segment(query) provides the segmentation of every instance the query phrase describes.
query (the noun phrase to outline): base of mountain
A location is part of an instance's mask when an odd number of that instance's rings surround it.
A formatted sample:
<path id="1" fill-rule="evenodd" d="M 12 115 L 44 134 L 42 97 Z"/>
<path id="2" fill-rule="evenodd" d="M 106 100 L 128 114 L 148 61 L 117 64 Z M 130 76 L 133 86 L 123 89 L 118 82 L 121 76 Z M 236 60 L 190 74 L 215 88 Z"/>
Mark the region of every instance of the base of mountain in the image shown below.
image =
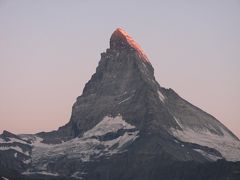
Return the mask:
<path id="1" fill-rule="evenodd" d="M 101 165 L 96 163 L 97 167 L 93 171 L 85 176 L 84 179 L 88 180 L 152 180 L 156 180 L 160 179 L 169 180 L 206 180 L 240 180 L 240 162 L 230 162 L 223 160 L 219 160 L 215 162 L 199 163 L 190 161 L 182 162 L 173 162 L 166 165 L 162 164 L 159 160 L 158 162 L 154 161 L 147 167 L 144 165 L 138 164 L 140 165 L 130 169 L 126 167 L 120 167 L 114 164 L 110 167 L 107 165 L 108 168 L 106 170 L 106 164 Z M 49 179 L 75 179 L 74 177 L 70 177 L 56 176 L 36 174 L 30 175 L 23 175 L 14 170 L 11 170 L 0 166 L 0 177 L 7 179 L 27 180 L 34 179 L 32 180 Z"/>

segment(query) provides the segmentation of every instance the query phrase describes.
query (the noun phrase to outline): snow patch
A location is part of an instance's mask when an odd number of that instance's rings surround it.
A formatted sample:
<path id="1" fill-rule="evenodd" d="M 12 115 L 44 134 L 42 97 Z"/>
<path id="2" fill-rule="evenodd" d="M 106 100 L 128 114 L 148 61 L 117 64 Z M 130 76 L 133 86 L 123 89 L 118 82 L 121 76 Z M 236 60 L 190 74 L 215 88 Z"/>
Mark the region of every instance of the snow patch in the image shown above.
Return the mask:
<path id="1" fill-rule="evenodd" d="M 26 155 L 27 156 L 29 156 L 30 155 L 28 151 L 23 151 L 22 148 L 21 148 L 18 146 L 0 146 L 0 151 L 6 151 L 11 149 L 19 152 Z"/>
<path id="2" fill-rule="evenodd" d="M 240 141 L 237 140 L 232 137 L 229 133 L 222 129 L 220 130 L 225 134 L 222 136 L 210 133 L 210 131 L 206 130 L 197 129 L 183 128 L 183 130 L 184 131 L 172 128 L 171 127 L 170 131 L 175 137 L 182 141 L 187 142 L 198 144 L 200 145 L 209 147 L 215 149 L 220 152 L 225 159 L 229 161 L 240 161 Z"/>
<path id="3" fill-rule="evenodd" d="M 119 102 L 119 104 L 123 103 L 129 100 L 131 97 L 129 97 Z"/>
<path id="4" fill-rule="evenodd" d="M 107 116 L 103 118 L 103 120 L 90 130 L 84 133 L 83 137 L 87 138 L 88 137 L 97 136 L 101 136 L 110 132 L 116 132 L 120 129 L 131 129 L 135 128 L 135 127 L 129 124 L 121 118 L 123 117 L 121 116 L 117 116 L 113 118 L 114 117 L 112 117 Z"/>
<path id="5" fill-rule="evenodd" d="M 0 177 L 4 180 L 9 180 L 9 179 L 5 177 Z"/>
<path id="6" fill-rule="evenodd" d="M 59 176 L 59 174 L 57 173 L 53 173 L 45 171 L 33 172 L 25 171 L 27 172 L 23 172 L 22 174 L 27 175 L 38 174 L 52 176 Z"/>
<path id="7" fill-rule="evenodd" d="M 174 142 L 179 144 L 180 142 L 176 140 L 174 140 Z"/>
<path id="8" fill-rule="evenodd" d="M 158 93 L 160 101 L 164 103 L 165 101 L 165 97 L 158 89 Z"/>
<path id="9" fill-rule="evenodd" d="M 192 149 L 198 152 L 208 159 L 215 161 L 218 161 L 216 160 L 221 159 L 221 157 L 210 154 L 200 149 Z"/>
<path id="10" fill-rule="evenodd" d="M 107 116 L 93 128 L 85 132 L 82 137 L 78 137 L 68 141 L 57 144 L 48 144 L 42 143 L 42 139 L 36 136 L 34 143 L 33 141 L 32 158 L 32 163 L 35 168 L 39 171 L 46 171 L 48 165 L 47 163 L 55 160 L 62 157 L 69 159 L 77 159 L 82 162 L 87 162 L 95 159 L 101 156 L 108 156 L 113 154 L 118 153 L 124 152 L 124 147 L 135 140 L 138 136 L 139 131 L 132 125 L 123 120 L 122 116 L 119 115 L 115 117 L 111 117 Z M 123 134 L 118 134 L 120 135 L 113 139 L 112 138 L 103 140 L 99 140 L 102 138 L 98 138 L 105 136 L 109 133 L 118 133 L 119 130 L 121 130 Z"/>
<path id="11" fill-rule="evenodd" d="M 70 176 L 75 178 L 78 179 L 82 179 L 84 178 L 80 176 L 86 173 L 82 172 L 82 173 L 78 171 L 76 172 L 75 172 Z"/>
<path id="12" fill-rule="evenodd" d="M 27 159 L 29 160 L 24 160 L 23 163 L 26 164 L 30 164 L 31 163 L 31 159 Z"/>
<path id="13" fill-rule="evenodd" d="M 180 123 L 178 119 L 174 116 L 173 117 L 174 119 L 180 128 L 184 128 L 183 127 Z"/>
<path id="14" fill-rule="evenodd" d="M 28 143 L 22 140 L 15 138 L 9 138 L 8 137 L 9 141 L 3 140 L 5 139 L 0 138 L 0 143 L 10 144 L 11 143 L 17 142 L 22 144 L 26 144 L 30 145 Z"/>

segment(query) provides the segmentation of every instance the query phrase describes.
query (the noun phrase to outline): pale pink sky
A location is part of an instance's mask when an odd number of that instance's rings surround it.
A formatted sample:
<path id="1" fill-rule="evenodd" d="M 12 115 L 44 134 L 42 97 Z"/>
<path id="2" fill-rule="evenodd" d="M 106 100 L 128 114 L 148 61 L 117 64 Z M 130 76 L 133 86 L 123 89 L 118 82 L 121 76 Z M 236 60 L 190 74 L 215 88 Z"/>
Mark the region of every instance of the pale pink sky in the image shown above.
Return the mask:
<path id="1" fill-rule="evenodd" d="M 122 27 L 143 47 L 155 69 L 155 75 L 159 83 L 165 87 L 171 87 L 182 97 L 216 117 L 239 137 L 240 137 L 240 50 L 240 1 L 232 0 L 214 1 L 216 0 L 196 1 L 187 0 L 179 1 L 150 1 L 140 2 L 136 0 L 107 1 L 47 0 L 38 1 L 24 0 L 0 0 L 0 124 L 0 131 L 5 129 L 15 133 L 35 133 L 41 131 L 49 131 L 55 129 L 69 121 L 72 106 L 77 96 L 81 95 L 84 86 L 94 72 L 100 58 L 100 53 L 109 47 L 109 39 L 112 32 L 118 27 Z"/>

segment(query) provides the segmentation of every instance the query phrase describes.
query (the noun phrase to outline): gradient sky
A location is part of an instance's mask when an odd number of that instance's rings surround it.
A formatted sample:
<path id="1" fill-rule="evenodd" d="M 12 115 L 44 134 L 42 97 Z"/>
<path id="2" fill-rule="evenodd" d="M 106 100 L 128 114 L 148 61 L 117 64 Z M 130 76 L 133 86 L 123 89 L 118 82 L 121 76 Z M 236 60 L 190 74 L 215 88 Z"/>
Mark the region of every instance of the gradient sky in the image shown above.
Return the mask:
<path id="1" fill-rule="evenodd" d="M 5 129 L 15 133 L 32 133 L 53 130 L 69 121 L 72 106 L 77 96 L 81 95 L 83 87 L 93 74 L 100 59 L 100 53 L 109 47 L 109 39 L 113 31 L 118 27 L 124 28 L 143 48 L 155 69 L 155 76 L 161 86 L 173 88 L 178 94 L 195 105 L 213 115 L 240 137 L 240 0 L 203 0 L 199 1 L 169 0 L 164 1 L 156 0 L 141 1 L 137 0 L 106 1 L 80 0 L 41 0 L 37 1 L 27 0 L 0 0 L 0 128 L 0 132 Z"/>

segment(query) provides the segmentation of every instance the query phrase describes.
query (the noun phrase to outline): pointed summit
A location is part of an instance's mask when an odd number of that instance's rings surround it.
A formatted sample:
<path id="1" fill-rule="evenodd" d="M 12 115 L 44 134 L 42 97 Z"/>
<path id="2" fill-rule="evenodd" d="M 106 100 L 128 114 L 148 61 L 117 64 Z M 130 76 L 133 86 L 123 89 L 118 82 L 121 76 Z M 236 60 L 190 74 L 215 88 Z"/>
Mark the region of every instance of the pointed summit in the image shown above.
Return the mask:
<path id="1" fill-rule="evenodd" d="M 148 61 L 148 58 L 140 46 L 126 31 L 121 28 L 117 28 L 113 33 L 111 36 L 110 41 L 110 49 L 114 49 L 119 50 L 131 48 L 135 50 L 137 50 L 136 51 L 140 57 L 146 61 Z"/>

